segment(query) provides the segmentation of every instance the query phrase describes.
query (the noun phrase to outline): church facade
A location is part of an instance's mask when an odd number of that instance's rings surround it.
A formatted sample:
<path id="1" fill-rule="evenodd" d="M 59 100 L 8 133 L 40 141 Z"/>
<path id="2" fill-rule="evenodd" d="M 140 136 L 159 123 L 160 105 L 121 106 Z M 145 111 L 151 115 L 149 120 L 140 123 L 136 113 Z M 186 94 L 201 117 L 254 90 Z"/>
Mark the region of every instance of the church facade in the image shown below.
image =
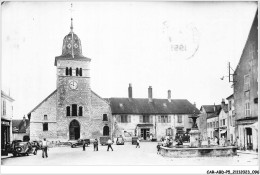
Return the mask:
<path id="1" fill-rule="evenodd" d="M 64 37 L 62 51 L 62 55 L 55 57 L 54 65 L 57 67 L 57 79 L 56 83 L 57 87 L 53 92 L 31 111 L 27 114 L 30 121 L 30 140 L 36 140 L 46 138 L 49 140 L 75 140 L 81 138 L 98 138 L 101 136 L 111 136 L 112 132 L 111 131 L 112 126 L 110 118 L 111 118 L 111 113 L 109 103 L 91 90 L 90 81 L 90 63 L 91 59 L 83 56 L 82 51 L 80 38 L 73 32 L 73 22 L 71 18 L 71 30 L 69 34 Z"/>

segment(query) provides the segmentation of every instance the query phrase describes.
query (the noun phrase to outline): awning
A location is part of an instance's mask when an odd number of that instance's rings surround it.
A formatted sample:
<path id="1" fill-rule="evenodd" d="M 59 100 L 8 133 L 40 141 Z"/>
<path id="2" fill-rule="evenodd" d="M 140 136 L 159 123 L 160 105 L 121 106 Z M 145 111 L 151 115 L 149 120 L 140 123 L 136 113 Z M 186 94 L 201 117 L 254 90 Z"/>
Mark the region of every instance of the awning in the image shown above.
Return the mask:
<path id="1" fill-rule="evenodd" d="M 227 132 L 227 130 L 224 130 L 220 131 L 221 134 L 223 134 Z"/>
<path id="2" fill-rule="evenodd" d="M 153 124 L 137 124 L 137 127 L 153 127 Z"/>
<path id="3" fill-rule="evenodd" d="M 255 123 L 251 125 L 248 126 L 250 127 L 257 130 L 258 132 L 258 122 Z"/>

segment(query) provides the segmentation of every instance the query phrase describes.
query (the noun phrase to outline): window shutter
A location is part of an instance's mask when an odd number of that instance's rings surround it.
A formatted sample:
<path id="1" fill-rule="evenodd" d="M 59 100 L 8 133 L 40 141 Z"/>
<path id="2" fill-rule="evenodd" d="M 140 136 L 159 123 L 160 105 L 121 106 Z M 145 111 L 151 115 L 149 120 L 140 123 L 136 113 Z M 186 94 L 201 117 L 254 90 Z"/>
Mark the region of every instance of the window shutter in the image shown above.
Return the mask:
<path id="1" fill-rule="evenodd" d="M 118 123 L 121 123 L 121 116 L 119 114 L 116 118 L 118 119 L 116 119 Z"/>
<path id="2" fill-rule="evenodd" d="M 157 116 L 158 118 L 158 123 L 161 123 L 161 116 Z"/>
<path id="3" fill-rule="evenodd" d="M 127 116 L 128 122 L 129 123 L 131 123 L 131 116 L 129 115 Z"/>
<path id="4" fill-rule="evenodd" d="M 167 116 L 168 118 L 168 123 L 171 123 L 171 116 Z"/>
<path id="5" fill-rule="evenodd" d="M 143 116 L 141 114 L 139 117 L 140 121 L 138 122 L 143 123 Z"/>

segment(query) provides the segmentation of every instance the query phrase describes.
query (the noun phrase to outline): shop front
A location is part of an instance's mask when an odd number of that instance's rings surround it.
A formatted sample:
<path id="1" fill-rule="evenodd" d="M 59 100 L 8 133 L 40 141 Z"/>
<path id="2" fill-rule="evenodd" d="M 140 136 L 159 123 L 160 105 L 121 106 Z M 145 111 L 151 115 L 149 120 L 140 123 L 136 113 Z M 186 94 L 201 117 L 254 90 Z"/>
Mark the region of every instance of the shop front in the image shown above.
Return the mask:
<path id="1" fill-rule="evenodd" d="M 8 143 L 10 142 L 10 122 L 9 120 L 1 119 L 1 155 L 8 155 L 7 144 Z"/>
<path id="2" fill-rule="evenodd" d="M 138 136 L 139 137 L 141 137 L 143 141 L 144 140 L 150 140 L 151 135 L 153 138 L 154 134 L 154 131 L 153 126 L 155 125 L 151 124 L 137 124 Z"/>

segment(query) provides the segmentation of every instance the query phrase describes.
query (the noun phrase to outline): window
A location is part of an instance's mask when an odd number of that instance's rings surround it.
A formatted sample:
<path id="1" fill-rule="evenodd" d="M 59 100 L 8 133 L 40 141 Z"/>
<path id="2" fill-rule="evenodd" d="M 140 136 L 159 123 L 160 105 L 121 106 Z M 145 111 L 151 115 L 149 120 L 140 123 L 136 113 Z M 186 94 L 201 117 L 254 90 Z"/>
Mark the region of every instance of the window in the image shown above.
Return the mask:
<path id="1" fill-rule="evenodd" d="M 212 128 L 212 122 L 210 122 L 210 128 Z"/>
<path id="2" fill-rule="evenodd" d="M 150 121 L 150 116 L 146 115 L 144 116 L 143 117 L 143 123 L 149 123 Z"/>
<path id="3" fill-rule="evenodd" d="M 213 122 L 213 128 L 215 128 L 215 122 Z"/>
<path id="4" fill-rule="evenodd" d="M 246 91 L 250 90 L 250 76 L 249 75 L 245 75 L 244 78 L 244 91 Z"/>
<path id="5" fill-rule="evenodd" d="M 81 105 L 79 108 L 79 116 L 83 116 L 83 107 Z"/>
<path id="6" fill-rule="evenodd" d="M 76 104 L 72 104 L 72 116 L 77 116 L 77 105 Z"/>
<path id="7" fill-rule="evenodd" d="M 66 69 L 66 75 L 69 75 L 69 70 L 67 66 Z"/>
<path id="8" fill-rule="evenodd" d="M 232 109 L 231 102 L 231 100 L 230 99 L 228 106 L 230 111 Z"/>
<path id="9" fill-rule="evenodd" d="M 69 71 L 69 75 L 72 76 L 72 68 L 70 68 Z"/>
<path id="10" fill-rule="evenodd" d="M 108 121 L 108 119 L 107 114 L 103 114 L 103 121 Z"/>
<path id="11" fill-rule="evenodd" d="M 48 131 L 48 123 L 43 123 L 43 131 Z"/>
<path id="12" fill-rule="evenodd" d="M 44 120 L 47 120 L 47 115 L 44 115 Z"/>
<path id="13" fill-rule="evenodd" d="M 245 107 L 245 116 L 248 117 L 250 116 L 250 103 L 248 102 L 246 102 Z"/>
<path id="14" fill-rule="evenodd" d="M 79 75 L 82 76 L 82 68 L 80 68 L 79 71 Z"/>
<path id="15" fill-rule="evenodd" d="M 193 123 L 193 122 L 192 118 L 189 118 L 189 123 Z"/>
<path id="16" fill-rule="evenodd" d="M 217 120 L 216 125 L 217 129 L 219 126 L 219 122 Z"/>
<path id="17" fill-rule="evenodd" d="M 103 129 L 103 136 L 109 136 L 109 127 L 108 126 L 104 126 Z"/>
<path id="18" fill-rule="evenodd" d="M 6 114 L 6 102 L 7 101 L 3 100 L 3 116 L 7 115 Z"/>
<path id="19" fill-rule="evenodd" d="M 173 136 L 173 129 L 169 128 L 167 129 L 166 130 L 166 136 Z"/>
<path id="20" fill-rule="evenodd" d="M 70 106 L 67 106 L 66 108 L 66 112 L 67 116 L 70 116 Z"/>
<path id="21" fill-rule="evenodd" d="M 182 116 L 180 115 L 178 115 L 178 123 L 182 123 Z"/>
<path id="22" fill-rule="evenodd" d="M 121 122 L 122 123 L 130 123 L 131 121 L 131 116 L 129 115 L 121 115 L 121 120 L 120 118 Z"/>
<path id="23" fill-rule="evenodd" d="M 157 116 L 160 118 L 159 121 L 161 123 L 170 123 L 171 121 L 171 120 L 170 116 L 164 115 L 166 116 Z"/>

